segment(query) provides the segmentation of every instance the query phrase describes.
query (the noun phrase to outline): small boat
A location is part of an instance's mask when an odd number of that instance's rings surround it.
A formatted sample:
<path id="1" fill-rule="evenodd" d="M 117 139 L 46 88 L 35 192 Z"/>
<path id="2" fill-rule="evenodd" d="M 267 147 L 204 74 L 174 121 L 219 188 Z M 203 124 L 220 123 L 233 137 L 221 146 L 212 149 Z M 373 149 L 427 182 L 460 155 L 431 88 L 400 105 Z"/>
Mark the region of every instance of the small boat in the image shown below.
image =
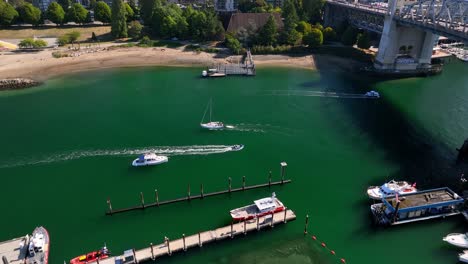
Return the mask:
<path id="1" fill-rule="evenodd" d="M 201 127 L 206 129 L 213 130 L 217 130 L 222 129 L 224 128 L 224 124 L 222 122 L 218 121 L 212 121 L 212 100 L 210 99 L 201 121 L 200 124 Z M 205 116 L 208 110 L 209 108 L 210 113 L 209 122 L 207 123 L 203 123 L 204 121 Z"/>
<path id="2" fill-rule="evenodd" d="M 463 252 L 459 254 L 459 261 L 464 263 L 468 263 L 468 250 L 464 250 Z"/>
<path id="3" fill-rule="evenodd" d="M 443 240 L 444 241 L 455 246 L 463 248 L 468 248 L 468 234 L 466 233 L 453 233 L 444 237 Z"/>
<path id="4" fill-rule="evenodd" d="M 168 157 L 166 156 L 161 156 L 157 155 L 154 153 L 147 153 L 141 155 L 136 159 L 132 162 L 132 166 L 138 167 L 139 166 L 146 166 L 155 165 L 163 163 L 168 162 Z"/>
<path id="5" fill-rule="evenodd" d="M 93 262 L 97 260 L 100 260 L 108 258 L 110 255 L 110 253 L 106 246 L 105 246 L 99 250 L 88 253 L 87 254 L 78 256 L 70 260 L 70 264 L 74 264 L 89 263 Z"/>
<path id="6" fill-rule="evenodd" d="M 50 240 L 48 232 L 45 228 L 41 226 L 42 227 L 36 227 L 33 232 L 31 237 L 29 239 L 28 249 L 26 259 L 26 264 L 48 264 L 49 248 Z"/>
<path id="7" fill-rule="evenodd" d="M 365 93 L 366 98 L 367 97 L 374 98 L 380 98 L 380 94 L 377 92 L 373 90 L 370 91 Z"/>
<path id="8" fill-rule="evenodd" d="M 231 216 L 234 221 L 243 221 L 252 219 L 274 213 L 280 212 L 285 210 L 283 203 L 277 199 L 275 193 L 272 193 L 272 196 L 254 201 L 254 204 L 235 209 L 230 211 Z"/>
<path id="9" fill-rule="evenodd" d="M 212 69 L 204 70 L 202 72 L 202 77 L 224 77 L 227 75 L 224 73 L 220 72 L 216 69 L 214 68 L 210 68 Z"/>
<path id="10" fill-rule="evenodd" d="M 410 184 L 408 182 L 404 181 L 398 181 L 392 180 L 380 186 L 372 186 L 368 187 L 367 192 L 369 198 L 377 200 L 380 200 L 385 197 L 390 197 L 395 196 L 395 192 L 401 195 L 403 194 L 407 194 L 414 193 L 418 191 L 416 188 L 416 183 Z"/>
<path id="11" fill-rule="evenodd" d="M 231 151 L 239 151 L 243 149 L 244 147 L 245 146 L 241 144 L 239 145 L 235 145 L 231 146 Z"/>

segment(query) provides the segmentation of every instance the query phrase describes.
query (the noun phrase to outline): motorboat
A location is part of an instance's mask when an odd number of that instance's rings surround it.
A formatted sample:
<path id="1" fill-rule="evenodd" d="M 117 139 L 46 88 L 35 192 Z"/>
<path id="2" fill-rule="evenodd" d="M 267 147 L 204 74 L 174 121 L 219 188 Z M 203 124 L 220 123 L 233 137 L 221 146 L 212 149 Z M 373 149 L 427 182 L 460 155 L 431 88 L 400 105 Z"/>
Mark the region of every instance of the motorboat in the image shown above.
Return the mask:
<path id="1" fill-rule="evenodd" d="M 459 261 L 464 263 L 468 263 L 468 250 L 464 250 L 463 252 L 459 254 Z"/>
<path id="2" fill-rule="evenodd" d="M 70 260 L 70 264 L 74 264 L 89 263 L 108 258 L 110 255 L 110 253 L 106 246 L 105 246 L 99 250 L 95 251 L 82 255 L 76 257 Z"/>
<path id="3" fill-rule="evenodd" d="M 217 121 L 212 121 L 212 100 L 210 99 L 201 121 L 200 122 L 200 126 L 203 128 L 211 130 L 217 130 L 225 128 L 223 122 Z M 204 119 L 208 110 L 209 110 L 209 122 L 205 123 L 204 124 Z"/>
<path id="4" fill-rule="evenodd" d="M 463 248 L 468 248 L 468 234 L 466 233 L 453 233 L 444 237 L 443 240 L 452 245 Z"/>
<path id="5" fill-rule="evenodd" d="M 255 200 L 253 204 L 235 209 L 230 211 L 231 216 L 234 221 L 243 221 L 252 219 L 264 216 L 270 214 L 280 212 L 285 210 L 283 203 L 277 199 L 275 193 L 272 193 L 272 196 L 264 198 L 257 200 Z"/>
<path id="6" fill-rule="evenodd" d="M 239 145 L 235 145 L 231 146 L 231 151 L 239 151 L 243 149 L 244 147 L 245 146 L 241 144 Z"/>
<path id="7" fill-rule="evenodd" d="M 373 90 L 370 91 L 365 93 L 366 98 L 367 97 L 376 98 L 380 98 L 380 94 L 377 92 Z"/>
<path id="8" fill-rule="evenodd" d="M 141 155 L 136 159 L 132 162 L 132 166 L 138 167 L 139 166 L 146 166 L 155 165 L 163 163 L 168 162 L 168 158 L 167 156 L 163 156 L 157 155 L 154 153 L 147 153 Z"/>
<path id="9" fill-rule="evenodd" d="M 202 71 L 202 77 L 225 77 L 226 75 L 225 73 L 221 72 L 218 71 L 218 69 L 212 68 L 211 69 L 205 70 Z"/>
<path id="10" fill-rule="evenodd" d="M 380 186 L 372 186 L 368 187 L 367 192 L 369 198 L 377 200 L 381 200 L 382 198 L 387 197 L 395 196 L 396 193 L 401 194 L 399 195 L 413 193 L 417 192 L 416 185 L 416 183 L 410 184 L 408 182 L 404 181 L 398 181 L 392 180 Z"/>
<path id="11" fill-rule="evenodd" d="M 48 232 L 45 228 L 41 226 L 42 227 L 36 227 L 33 232 L 31 237 L 29 239 L 28 249 L 26 259 L 23 263 L 28 264 L 48 264 L 49 250 L 50 240 Z"/>

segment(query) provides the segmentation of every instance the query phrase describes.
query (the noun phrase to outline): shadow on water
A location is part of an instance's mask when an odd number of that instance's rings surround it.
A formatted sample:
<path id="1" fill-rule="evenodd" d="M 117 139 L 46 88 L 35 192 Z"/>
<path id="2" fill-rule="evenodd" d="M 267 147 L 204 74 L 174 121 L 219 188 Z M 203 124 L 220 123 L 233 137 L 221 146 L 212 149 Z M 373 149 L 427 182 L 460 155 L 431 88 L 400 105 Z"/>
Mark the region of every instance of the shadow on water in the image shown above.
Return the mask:
<path id="1" fill-rule="evenodd" d="M 372 140 L 384 150 L 387 158 L 399 164 L 400 168 L 394 175 L 389 175 L 385 179 L 398 178 L 403 178 L 409 181 L 415 181 L 421 189 L 447 186 L 456 191 L 460 191 L 459 174 L 467 169 L 466 164 L 456 164 L 457 153 L 456 149 L 449 149 L 445 143 L 434 137 L 434 131 L 428 131 L 410 121 L 384 98 L 377 100 L 341 100 L 340 103 L 354 124 L 365 133 L 369 135 Z M 317 69 L 321 77 L 321 82 L 331 89 L 344 89 L 348 92 L 355 93 L 361 93 L 375 89 L 377 81 L 352 72 L 348 65 L 335 67 L 336 63 L 330 63 L 328 56 L 318 56 L 314 58 Z M 329 118 L 334 119 L 333 113 L 326 113 Z M 337 119 L 335 123 L 339 127 L 342 123 Z"/>

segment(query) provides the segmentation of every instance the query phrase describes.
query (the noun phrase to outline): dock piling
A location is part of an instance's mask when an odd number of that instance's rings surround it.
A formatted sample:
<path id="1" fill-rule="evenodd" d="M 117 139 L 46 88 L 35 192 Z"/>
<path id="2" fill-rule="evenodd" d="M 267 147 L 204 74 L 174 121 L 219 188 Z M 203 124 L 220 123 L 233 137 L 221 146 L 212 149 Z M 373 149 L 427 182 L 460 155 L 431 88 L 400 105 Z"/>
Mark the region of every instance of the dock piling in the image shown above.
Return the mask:
<path id="1" fill-rule="evenodd" d="M 257 227 L 257 231 L 259 231 L 260 230 L 259 225 L 259 218 L 256 214 L 255 218 L 256 216 Z"/>
<path id="2" fill-rule="evenodd" d="M 281 167 L 281 182 L 283 185 L 284 181 L 285 173 L 285 169 L 287 165 L 287 163 L 286 162 L 282 162 L 280 163 Z"/>
<path id="3" fill-rule="evenodd" d="M 275 227 L 274 226 L 274 211 L 272 211 L 271 214 L 271 228 Z"/>
<path id="4" fill-rule="evenodd" d="M 154 254 L 153 243 L 150 243 L 151 255 L 151 259 L 154 260 L 155 260 Z"/>
<path id="5" fill-rule="evenodd" d="M 232 187 L 231 188 L 232 182 L 231 176 L 230 178 L 229 176 L 228 181 L 229 182 L 228 187 L 229 193 L 231 193 Z"/>
<path id="6" fill-rule="evenodd" d="M 269 172 L 269 176 L 268 185 L 270 189 L 271 187 L 272 173 L 271 169 Z"/>
<path id="7" fill-rule="evenodd" d="M 307 213 L 305 221 L 304 234 L 305 236 L 307 233 L 307 229 L 308 227 L 309 217 Z"/>
<path id="8" fill-rule="evenodd" d="M 245 190 L 245 176 L 243 176 L 242 181 L 242 190 Z"/>
<path id="9" fill-rule="evenodd" d="M 231 229 L 230 236 L 232 239 L 234 235 L 233 230 L 233 221 L 231 221 Z"/>
<path id="10" fill-rule="evenodd" d="M 245 219 L 243 225 L 244 223 L 244 235 L 246 235 L 247 234 L 246 229 L 246 221 Z"/>
<path id="11" fill-rule="evenodd" d="M 191 198 L 190 191 L 190 184 L 188 184 L 187 198 L 189 202 Z"/>
<path id="12" fill-rule="evenodd" d="M 107 203 L 108 203 L 109 210 L 109 214 L 112 215 L 113 211 L 112 210 L 112 206 L 111 201 L 108 197 Z"/>
<path id="13" fill-rule="evenodd" d="M 202 233 L 198 232 L 199 246 L 200 247 L 204 246 L 203 245 L 201 239 L 201 234 Z"/>
<path id="14" fill-rule="evenodd" d="M 187 251 L 185 238 L 185 234 L 182 235 L 183 241 L 183 250 L 186 251 Z"/>
<path id="15" fill-rule="evenodd" d="M 286 223 L 287 223 L 287 207 L 285 207 L 284 212 L 284 218 L 283 222 Z"/>
<path id="16" fill-rule="evenodd" d="M 136 264 L 137 262 L 138 264 L 138 261 L 136 257 L 135 249 L 133 248 L 132 250 L 134 259 Z"/>
<path id="17" fill-rule="evenodd" d="M 158 191 L 159 190 L 155 189 L 155 198 L 157 206 L 159 207 L 159 200 Z"/>
<path id="18" fill-rule="evenodd" d="M 165 237 L 165 241 L 167 245 L 168 250 L 168 254 L 170 257 L 172 253 L 170 249 L 170 241 L 168 237 Z"/>
<path id="19" fill-rule="evenodd" d="M 141 207 L 144 209 L 145 208 L 144 197 L 143 192 L 140 192 L 141 203 Z"/>
<path id="20" fill-rule="evenodd" d="M 201 199 L 205 198 L 204 197 L 204 192 L 203 185 L 202 183 L 200 187 Z"/>

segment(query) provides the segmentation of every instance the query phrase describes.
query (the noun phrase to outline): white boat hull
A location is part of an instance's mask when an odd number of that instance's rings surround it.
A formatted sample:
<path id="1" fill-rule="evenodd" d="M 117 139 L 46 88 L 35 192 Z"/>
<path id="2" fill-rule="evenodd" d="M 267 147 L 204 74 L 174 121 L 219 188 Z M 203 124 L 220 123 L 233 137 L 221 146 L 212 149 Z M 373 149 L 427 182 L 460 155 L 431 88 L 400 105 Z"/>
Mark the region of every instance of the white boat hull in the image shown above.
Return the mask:
<path id="1" fill-rule="evenodd" d="M 459 256 L 459 261 L 464 263 L 468 263 L 468 250 L 464 250 L 466 251 L 463 251 L 463 253 L 460 253 Z"/>
<path id="2" fill-rule="evenodd" d="M 370 186 L 367 190 L 367 194 L 370 199 L 379 200 L 381 200 L 385 194 L 385 197 L 393 197 L 398 192 L 399 195 L 404 195 L 408 194 L 415 193 L 418 191 L 416 188 L 404 181 L 400 182 L 390 181 L 392 182 L 387 183 L 382 186 Z M 385 190 L 381 188 L 384 188 L 385 185 Z"/>
<path id="3" fill-rule="evenodd" d="M 139 159 L 135 159 L 132 163 L 132 166 L 136 167 L 145 166 L 151 166 L 160 164 L 168 162 L 168 158 L 165 156 L 158 156 L 158 158 L 154 160 L 148 161 L 145 160 L 144 162 L 139 162 L 138 163 Z"/>
<path id="4" fill-rule="evenodd" d="M 222 129 L 224 128 L 224 124 L 223 124 L 219 122 L 211 122 L 209 123 L 202 123 L 199 125 L 203 128 L 211 130 L 217 130 Z"/>
<path id="5" fill-rule="evenodd" d="M 468 248 L 468 237 L 466 234 L 454 233 L 455 234 L 450 234 L 443 238 L 443 241 L 445 241 L 448 243 L 457 247 L 464 248 Z"/>

